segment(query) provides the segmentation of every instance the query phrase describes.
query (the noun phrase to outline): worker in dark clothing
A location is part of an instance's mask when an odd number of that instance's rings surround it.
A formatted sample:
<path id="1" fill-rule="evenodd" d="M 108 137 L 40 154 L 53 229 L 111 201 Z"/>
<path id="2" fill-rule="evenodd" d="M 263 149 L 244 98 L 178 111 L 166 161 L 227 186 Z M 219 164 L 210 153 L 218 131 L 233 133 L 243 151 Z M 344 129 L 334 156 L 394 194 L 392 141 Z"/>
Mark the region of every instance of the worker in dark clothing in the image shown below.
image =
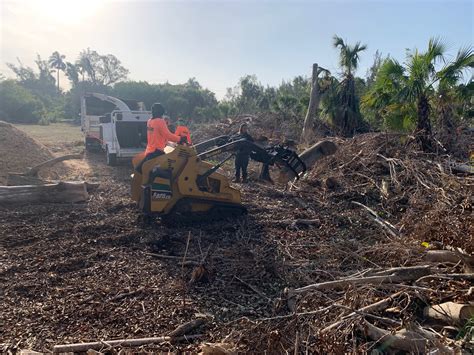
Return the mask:
<path id="1" fill-rule="evenodd" d="M 247 170 L 249 161 L 249 157 L 250 153 L 247 149 L 242 149 L 237 152 L 235 160 L 235 177 L 234 182 L 241 182 L 240 176 L 242 175 L 242 182 L 245 183 L 247 182 L 248 173 Z M 253 142 L 254 140 L 248 132 L 248 127 L 245 123 L 240 126 L 238 137 L 240 139 L 246 139 L 249 141 Z"/>

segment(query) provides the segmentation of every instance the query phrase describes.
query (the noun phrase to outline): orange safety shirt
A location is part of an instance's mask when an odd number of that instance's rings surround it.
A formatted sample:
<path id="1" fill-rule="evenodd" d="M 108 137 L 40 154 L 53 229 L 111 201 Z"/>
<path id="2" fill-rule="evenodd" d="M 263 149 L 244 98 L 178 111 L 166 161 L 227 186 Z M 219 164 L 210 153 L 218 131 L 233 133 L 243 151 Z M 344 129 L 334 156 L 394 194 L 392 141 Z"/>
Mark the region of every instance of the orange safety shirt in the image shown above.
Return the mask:
<path id="1" fill-rule="evenodd" d="M 161 118 L 153 118 L 148 120 L 147 125 L 147 147 L 145 153 L 146 155 L 154 152 L 157 150 L 163 151 L 168 141 L 179 143 L 181 137 L 170 132 L 167 125 L 165 120 Z"/>
<path id="2" fill-rule="evenodd" d="M 187 143 L 190 145 L 192 145 L 190 133 L 189 129 L 185 126 L 180 125 L 176 127 L 175 134 L 181 137 L 183 137 L 183 136 L 187 138 Z"/>

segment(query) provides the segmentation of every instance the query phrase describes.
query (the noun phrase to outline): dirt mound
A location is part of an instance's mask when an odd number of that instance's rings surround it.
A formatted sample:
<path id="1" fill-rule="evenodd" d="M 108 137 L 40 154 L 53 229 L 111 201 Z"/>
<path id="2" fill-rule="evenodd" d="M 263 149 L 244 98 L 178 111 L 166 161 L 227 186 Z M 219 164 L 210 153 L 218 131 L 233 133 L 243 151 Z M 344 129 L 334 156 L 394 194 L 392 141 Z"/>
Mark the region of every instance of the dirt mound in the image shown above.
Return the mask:
<path id="1" fill-rule="evenodd" d="M 472 211 L 474 186 L 471 178 L 453 174 L 450 170 L 450 157 L 420 152 L 407 145 L 403 135 L 372 133 L 360 135 L 348 140 L 339 140 L 339 149 L 337 153 L 316 166 L 305 182 L 311 186 L 324 188 L 332 199 L 342 199 L 361 203 L 377 212 L 381 218 L 388 220 L 404 235 L 410 236 L 421 241 L 436 242 L 465 249 L 470 252 L 474 251 L 474 228 L 470 220 Z"/>
<path id="2" fill-rule="evenodd" d="M 25 172 L 25 170 L 36 165 L 53 158 L 53 154 L 43 145 L 32 138 L 25 133 L 6 122 L 0 121 L 0 184 L 6 184 L 6 180 L 9 172 Z M 65 169 L 64 165 L 58 164 L 54 169 L 50 169 L 46 172 L 40 172 L 41 178 L 58 178 L 60 174 L 64 173 Z"/>

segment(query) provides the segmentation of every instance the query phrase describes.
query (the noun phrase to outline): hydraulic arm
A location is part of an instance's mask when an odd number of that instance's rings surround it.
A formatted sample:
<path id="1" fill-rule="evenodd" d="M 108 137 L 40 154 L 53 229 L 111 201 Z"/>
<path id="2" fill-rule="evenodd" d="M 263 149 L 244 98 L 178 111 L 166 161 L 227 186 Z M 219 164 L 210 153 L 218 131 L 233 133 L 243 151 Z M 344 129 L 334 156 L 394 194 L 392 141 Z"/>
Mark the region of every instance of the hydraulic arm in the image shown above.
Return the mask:
<path id="1" fill-rule="evenodd" d="M 268 180 L 270 179 L 268 172 L 268 166 L 276 165 L 281 168 L 285 167 L 291 170 L 294 174 L 296 178 L 300 178 L 306 171 L 305 163 L 301 160 L 298 154 L 284 145 L 274 145 L 266 147 L 262 147 L 256 143 L 238 137 L 224 136 L 220 136 L 201 143 L 195 146 L 199 158 L 203 160 L 207 160 L 220 154 L 229 152 L 234 154 L 240 151 L 247 151 L 252 159 L 263 164 L 261 178 Z"/>

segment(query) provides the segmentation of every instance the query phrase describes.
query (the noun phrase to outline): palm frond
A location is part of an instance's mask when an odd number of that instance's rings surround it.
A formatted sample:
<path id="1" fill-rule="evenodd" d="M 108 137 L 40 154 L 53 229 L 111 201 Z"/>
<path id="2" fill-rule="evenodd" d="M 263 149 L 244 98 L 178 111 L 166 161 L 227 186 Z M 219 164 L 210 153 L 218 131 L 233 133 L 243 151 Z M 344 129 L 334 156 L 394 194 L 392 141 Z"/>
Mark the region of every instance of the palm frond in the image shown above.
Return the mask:
<path id="1" fill-rule="evenodd" d="M 444 61 L 444 55 L 447 49 L 447 46 L 445 42 L 439 37 L 434 37 L 436 38 L 432 38 L 429 40 L 428 49 L 426 53 L 425 52 L 426 60 L 430 62 L 437 63 L 439 60 Z"/>
<path id="2" fill-rule="evenodd" d="M 458 80 L 462 78 L 463 73 L 466 69 L 474 67 L 474 49 L 470 45 L 459 50 L 456 57 L 454 61 L 450 63 L 437 73 L 437 77 L 440 81 L 440 85 L 452 85 L 456 84 Z"/>
<path id="3" fill-rule="evenodd" d="M 336 35 L 334 35 L 333 38 L 333 43 L 334 47 L 338 48 L 339 47 L 346 47 L 346 46 L 343 39 L 340 37 Z"/>

